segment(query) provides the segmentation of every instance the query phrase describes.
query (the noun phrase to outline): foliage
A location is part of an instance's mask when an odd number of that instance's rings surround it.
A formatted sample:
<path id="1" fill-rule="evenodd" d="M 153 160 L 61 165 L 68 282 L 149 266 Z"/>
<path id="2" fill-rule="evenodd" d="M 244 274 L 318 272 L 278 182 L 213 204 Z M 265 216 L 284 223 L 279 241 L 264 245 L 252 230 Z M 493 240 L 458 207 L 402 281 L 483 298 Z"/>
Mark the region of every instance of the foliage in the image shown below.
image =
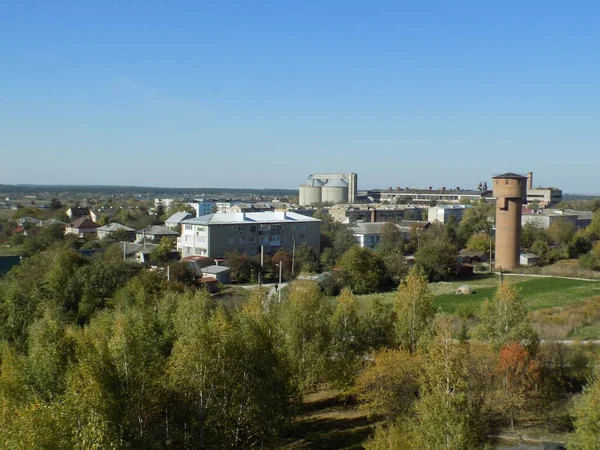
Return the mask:
<path id="1" fill-rule="evenodd" d="M 600 270 L 600 258 L 594 253 L 590 252 L 582 255 L 579 258 L 579 265 L 584 269 L 597 271 Z"/>
<path id="2" fill-rule="evenodd" d="M 309 246 L 306 242 L 304 242 L 295 248 L 295 267 L 297 272 L 302 273 L 315 273 L 320 269 L 320 263 L 319 256 L 313 247 Z"/>
<path id="3" fill-rule="evenodd" d="M 388 420 L 393 421 L 410 415 L 418 398 L 422 369 L 422 361 L 419 355 L 412 354 L 405 350 L 384 349 L 375 353 L 372 358 L 372 362 L 362 371 L 356 381 L 355 389 L 362 408 L 366 409 L 372 416 L 383 416 Z"/>
<path id="4" fill-rule="evenodd" d="M 457 232 L 459 240 L 463 243 L 468 241 L 472 235 L 481 232 L 489 235 L 491 232 L 493 221 L 492 221 L 494 210 L 492 204 L 482 200 L 471 207 L 473 208 L 467 208 L 459 225 Z"/>
<path id="5" fill-rule="evenodd" d="M 575 234 L 575 227 L 573 223 L 565 219 L 560 219 L 562 220 L 557 220 L 551 223 L 547 230 L 547 234 L 551 242 L 557 245 L 565 245 L 569 243 L 573 238 Z"/>
<path id="6" fill-rule="evenodd" d="M 481 232 L 472 235 L 469 239 L 466 246 L 468 250 L 480 251 L 484 253 L 489 254 L 490 251 L 491 241 L 490 235 L 486 233 Z"/>
<path id="7" fill-rule="evenodd" d="M 231 274 L 232 281 L 239 283 L 247 283 L 255 280 L 254 274 L 258 274 L 259 265 L 246 254 L 233 250 L 228 252 L 224 255 L 227 262 L 227 266 L 231 269 L 230 275 Z"/>
<path id="8" fill-rule="evenodd" d="M 411 352 L 416 352 L 418 342 L 423 335 L 427 332 L 435 311 L 432 309 L 433 295 L 429 289 L 426 277 L 417 269 L 413 268 L 398 289 L 394 308 L 396 316 L 395 328 L 397 340 L 401 347 Z"/>
<path id="9" fill-rule="evenodd" d="M 155 261 L 160 264 L 166 264 L 169 260 L 169 255 L 172 250 L 176 247 L 176 238 L 163 237 L 158 244 L 158 246 L 153 250 L 151 254 L 151 258 Z"/>
<path id="10" fill-rule="evenodd" d="M 549 238 L 548 237 L 546 231 L 542 225 L 537 221 L 530 221 L 522 226 L 521 243 L 524 248 L 531 248 L 535 242 L 539 241 L 548 243 L 547 242 Z"/>
<path id="11" fill-rule="evenodd" d="M 367 351 L 380 349 L 384 347 L 392 347 L 395 342 L 395 331 L 394 326 L 395 318 L 395 314 L 391 306 L 383 302 L 380 296 L 373 296 L 363 308 L 360 318 L 361 324 L 361 332 L 360 337 L 361 343 L 360 347 Z"/>
<path id="12" fill-rule="evenodd" d="M 350 280 L 350 285 L 354 292 L 359 293 L 377 292 L 385 282 L 386 276 L 386 269 L 381 257 L 369 249 L 363 247 L 353 246 L 343 254 L 339 261 L 340 268 L 348 272 Z"/>
<path id="13" fill-rule="evenodd" d="M 288 296 L 288 301 L 282 305 L 282 312 L 281 325 L 284 338 L 284 349 L 292 370 L 294 381 L 301 391 L 310 391 L 326 380 L 328 370 L 331 338 L 330 333 L 330 322 L 331 310 L 316 282 L 305 280 L 297 280 L 291 284 Z"/>
<path id="14" fill-rule="evenodd" d="M 418 249 L 414 256 L 417 265 L 425 274 L 430 281 L 439 281 L 448 279 L 453 272 L 457 264 L 456 259 L 457 253 L 456 249 L 445 236 L 439 236 L 425 239 Z"/>
<path id="15" fill-rule="evenodd" d="M 590 378 L 588 384 L 584 389 L 582 397 L 575 407 L 574 412 L 574 425 L 575 431 L 569 440 L 568 447 L 569 450 L 594 450 L 600 448 L 600 377 L 597 373 L 594 377 Z"/>
<path id="16" fill-rule="evenodd" d="M 539 381 L 540 371 L 539 364 L 531 358 L 530 354 L 522 344 L 518 342 L 512 342 L 507 344 L 500 350 L 498 363 L 497 372 L 502 382 L 502 409 L 508 412 L 511 424 L 511 428 L 514 428 L 514 421 L 517 411 L 524 407 L 527 400 L 531 395 Z"/>
<path id="17" fill-rule="evenodd" d="M 331 354 L 330 371 L 331 379 L 336 386 L 345 389 L 349 388 L 353 383 L 356 375 L 361 365 L 363 354 L 361 344 L 361 326 L 358 312 L 356 299 L 349 288 L 344 288 L 337 300 L 337 304 L 331 317 L 330 322 L 330 336 L 331 340 L 330 347 Z"/>
<path id="18" fill-rule="evenodd" d="M 536 348 L 538 340 L 537 336 L 531 327 L 527 314 L 525 304 L 516 287 L 506 283 L 500 285 L 491 301 L 487 300 L 483 303 L 481 313 L 481 323 L 477 329 L 475 334 L 480 338 L 491 342 L 495 345 L 500 347 L 509 342 L 516 342 L 523 343 L 528 349 L 532 350 Z"/>

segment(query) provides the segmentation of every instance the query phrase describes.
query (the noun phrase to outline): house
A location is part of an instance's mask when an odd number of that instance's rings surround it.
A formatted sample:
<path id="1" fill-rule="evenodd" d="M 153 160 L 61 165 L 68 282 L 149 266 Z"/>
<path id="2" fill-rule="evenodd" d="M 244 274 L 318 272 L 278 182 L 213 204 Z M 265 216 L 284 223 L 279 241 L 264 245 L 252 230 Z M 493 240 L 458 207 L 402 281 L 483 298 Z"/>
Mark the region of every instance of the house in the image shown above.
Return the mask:
<path id="1" fill-rule="evenodd" d="M 72 219 L 84 216 L 89 216 L 91 211 L 87 208 L 75 207 L 70 207 L 66 212 L 67 216 L 71 219 Z"/>
<path id="2" fill-rule="evenodd" d="M 194 215 L 188 212 L 184 211 L 182 212 L 178 212 L 169 217 L 164 223 L 167 228 L 175 229 L 180 230 L 180 223 L 184 220 L 189 219 L 194 217 Z"/>
<path id="3" fill-rule="evenodd" d="M 119 232 L 119 236 L 122 240 L 126 236 L 131 240 L 133 240 L 135 236 L 135 230 L 118 223 L 110 223 L 110 224 L 97 228 L 97 235 L 98 239 L 102 239 L 113 238 L 115 233 Z"/>
<path id="4" fill-rule="evenodd" d="M 469 264 L 473 263 L 482 262 L 487 262 L 489 259 L 489 253 L 479 251 L 463 249 L 458 252 L 459 254 L 458 259 L 459 263 Z"/>
<path id="5" fill-rule="evenodd" d="M 152 256 L 152 254 L 159 244 L 145 243 L 137 243 L 121 242 L 121 250 L 123 253 L 125 259 L 132 262 L 136 262 L 146 267 L 149 267 L 156 264 Z M 169 262 L 174 262 L 180 260 L 180 254 L 175 250 L 169 251 L 168 258 Z"/>
<path id="6" fill-rule="evenodd" d="M 41 224 L 42 227 L 48 227 L 57 226 L 66 227 L 67 224 L 59 220 L 55 219 L 48 219 L 44 221 Z"/>
<path id="7" fill-rule="evenodd" d="M 174 238 L 179 236 L 179 233 L 163 226 L 154 225 L 145 228 L 141 230 L 136 231 L 136 237 L 135 242 L 140 243 L 144 241 L 149 242 L 153 242 L 157 243 L 164 237 L 169 237 Z"/>
<path id="8" fill-rule="evenodd" d="M 560 221 L 566 221 L 572 223 L 576 229 L 581 229 L 587 227 L 591 222 L 594 213 L 590 211 L 579 211 L 567 209 L 563 210 L 551 209 L 541 210 L 535 212 L 525 212 L 522 214 L 521 223 L 523 226 L 529 223 L 534 223 L 546 229 L 550 227 L 554 223 Z"/>
<path id="9" fill-rule="evenodd" d="M 292 246 L 305 243 L 316 251 L 320 253 L 320 236 L 321 220 L 291 212 L 281 211 L 270 211 L 266 212 L 234 213 L 216 213 L 182 221 L 181 237 L 177 241 L 177 248 L 182 252 L 182 256 L 197 255 L 208 256 L 212 258 L 223 258 L 227 252 L 234 250 L 252 255 L 260 254 L 261 246 L 265 254 L 273 254 L 282 249 L 292 250 Z"/>
<path id="10" fill-rule="evenodd" d="M 103 208 L 105 209 L 97 210 L 91 210 L 90 208 L 90 218 L 91 218 L 93 222 L 98 223 L 102 220 L 102 217 L 106 217 L 109 218 L 114 216 L 118 211 L 117 209 L 113 208 Z"/>
<path id="11" fill-rule="evenodd" d="M 532 253 L 521 253 L 520 256 L 520 265 L 526 266 L 530 266 L 540 264 L 541 260 L 539 256 Z"/>
<path id="12" fill-rule="evenodd" d="M 16 220 L 17 224 L 25 228 L 29 226 L 40 226 L 42 222 L 42 220 L 32 217 L 28 216 L 24 216 Z"/>
<path id="13" fill-rule="evenodd" d="M 82 238 L 86 236 L 95 236 L 99 225 L 93 222 L 89 217 L 84 216 L 76 219 L 72 222 L 67 225 L 65 229 L 65 235 L 72 234 Z"/>
<path id="14" fill-rule="evenodd" d="M 203 277 L 211 277 L 216 279 L 222 284 L 230 284 L 230 274 L 231 270 L 229 267 L 223 266 L 212 265 L 202 269 L 202 273 Z"/>

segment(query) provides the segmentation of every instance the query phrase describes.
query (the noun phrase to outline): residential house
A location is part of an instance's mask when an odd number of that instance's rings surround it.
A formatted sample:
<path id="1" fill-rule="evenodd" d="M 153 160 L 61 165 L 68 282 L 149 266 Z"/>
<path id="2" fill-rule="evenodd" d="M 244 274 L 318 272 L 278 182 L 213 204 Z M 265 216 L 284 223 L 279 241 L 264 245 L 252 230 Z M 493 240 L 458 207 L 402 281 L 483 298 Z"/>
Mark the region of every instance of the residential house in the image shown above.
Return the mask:
<path id="1" fill-rule="evenodd" d="M 294 244 L 299 245 L 305 243 L 320 253 L 320 236 L 321 220 L 291 212 L 281 211 L 271 211 L 267 212 L 235 213 L 217 213 L 182 221 L 181 237 L 177 240 L 177 247 L 181 252 L 183 256 L 196 255 L 208 256 L 212 258 L 222 258 L 229 251 L 233 250 L 253 255 L 260 253 L 261 246 L 265 254 L 272 254 L 281 249 L 291 250 Z"/>
<path id="2" fill-rule="evenodd" d="M 79 217 L 88 216 L 90 215 L 90 212 L 89 208 L 75 207 L 70 207 L 66 212 L 67 216 L 71 219 L 75 219 Z"/>
<path id="3" fill-rule="evenodd" d="M 194 217 L 194 215 L 185 211 L 181 211 L 183 212 L 178 212 L 170 216 L 164 223 L 167 228 L 180 230 L 180 223 L 184 220 L 186 220 Z"/>
<path id="4" fill-rule="evenodd" d="M 97 235 L 98 239 L 110 239 L 114 237 L 115 233 L 119 232 L 119 237 L 121 240 L 125 236 L 127 236 L 129 240 L 133 240 L 135 236 L 135 230 L 118 223 L 110 223 L 110 224 L 97 228 Z"/>
<path id="5" fill-rule="evenodd" d="M 83 216 L 76 219 L 67 225 L 65 229 L 65 235 L 70 234 L 76 235 L 81 238 L 88 236 L 95 236 L 99 225 L 95 223 L 88 217 Z"/>
<path id="6" fill-rule="evenodd" d="M 197 217 L 213 213 L 216 209 L 216 201 L 207 199 L 194 199 L 194 201 L 187 204 L 194 209 Z"/>
<path id="7" fill-rule="evenodd" d="M 90 214 L 89 214 L 92 221 L 96 223 L 100 223 L 103 217 L 107 217 L 109 219 L 115 215 L 116 213 L 117 215 L 118 210 L 114 208 L 105 208 L 97 210 L 90 209 Z"/>
<path id="8" fill-rule="evenodd" d="M 156 262 L 152 256 L 152 254 L 159 244 L 145 243 L 137 243 L 121 242 L 121 250 L 123 253 L 125 260 L 132 262 L 136 262 L 146 267 L 150 267 L 156 265 Z M 168 255 L 169 262 L 177 262 L 180 258 L 179 253 L 175 250 L 171 250 Z"/>
<path id="9" fill-rule="evenodd" d="M 210 277 L 214 278 L 223 284 L 230 284 L 230 274 L 231 270 L 229 267 L 223 266 L 212 265 L 201 269 L 203 277 Z"/>
<path id="10" fill-rule="evenodd" d="M 136 231 L 136 238 L 135 242 L 140 243 L 145 241 L 158 243 L 163 237 L 167 237 L 174 238 L 179 236 L 179 233 L 163 226 L 154 225 L 145 228 L 141 230 Z"/>

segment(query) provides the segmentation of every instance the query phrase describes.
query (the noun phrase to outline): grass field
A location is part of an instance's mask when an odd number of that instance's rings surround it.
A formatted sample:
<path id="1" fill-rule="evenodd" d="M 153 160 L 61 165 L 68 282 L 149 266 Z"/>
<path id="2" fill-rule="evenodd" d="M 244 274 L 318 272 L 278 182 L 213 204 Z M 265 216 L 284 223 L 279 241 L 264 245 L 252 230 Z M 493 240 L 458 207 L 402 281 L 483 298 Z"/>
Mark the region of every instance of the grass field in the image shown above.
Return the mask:
<path id="1" fill-rule="evenodd" d="M 20 256 L 22 253 L 22 247 L 21 245 L 13 246 L 0 245 L 0 256 Z"/>
<path id="2" fill-rule="evenodd" d="M 600 282 L 571 280 L 558 278 L 505 277 L 505 282 L 518 283 L 518 288 L 527 305 L 528 311 L 557 307 L 561 307 L 600 295 Z M 457 295 L 453 293 L 447 293 L 435 296 L 434 306 L 448 313 L 454 313 L 460 304 L 480 304 L 486 299 L 492 298 L 496 289 L 495 286 L 479 287 L 475 283 L 465 282 L 474 289 L 474 295 Z M 496 276 L 496 286 L 499 280 Z"/>

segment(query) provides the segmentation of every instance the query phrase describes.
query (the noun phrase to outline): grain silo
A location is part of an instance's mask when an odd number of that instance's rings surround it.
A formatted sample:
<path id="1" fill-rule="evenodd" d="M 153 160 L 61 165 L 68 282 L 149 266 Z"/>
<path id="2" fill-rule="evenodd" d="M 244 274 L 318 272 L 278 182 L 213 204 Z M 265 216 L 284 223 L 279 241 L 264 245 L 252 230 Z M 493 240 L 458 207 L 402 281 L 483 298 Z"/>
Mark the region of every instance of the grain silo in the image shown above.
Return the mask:
<path id="1" fill-rule="evenodd" d="M 496 198 L 496 218 L 495 261 L 496 267 L 505 270 L 511 270 L 518 267 L 520 258 L 521 234 L 521 224 L 522 208 L 523 202 L 526 197 L 527 177 L 513 173 L 506 173 L 494 177 L 493 193 Z"/>
<path id="2" fill-rule="evenodd" d="M 300 205 L 305 206 L 317 206 L 321 205 L 322 201 L 322 191 L 323 181 L 316 179 L 312 179 L 306 184 L 300 186 L 299 191 L 299 201 Z"/>
<path id="3" fill-rule="evenodd" d="M 327 204 L 334 205 L 340 203 L 348 203 L 348 184 L 346 180 L 342 179 L 329 179 L 326 184 L 322 188 L 322 192 L 321 199 L 323 204 Z"/>

